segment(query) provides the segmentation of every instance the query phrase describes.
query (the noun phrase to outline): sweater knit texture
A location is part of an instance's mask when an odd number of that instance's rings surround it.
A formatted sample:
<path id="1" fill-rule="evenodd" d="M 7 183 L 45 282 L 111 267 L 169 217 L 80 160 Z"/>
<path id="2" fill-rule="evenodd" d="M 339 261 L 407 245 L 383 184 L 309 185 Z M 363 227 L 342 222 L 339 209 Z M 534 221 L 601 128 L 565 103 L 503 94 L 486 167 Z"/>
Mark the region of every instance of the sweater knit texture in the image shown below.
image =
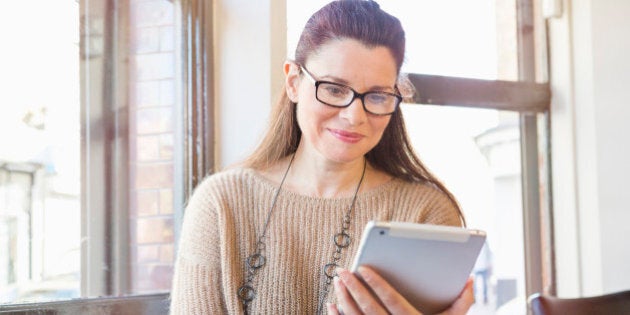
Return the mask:
<path id="1" fill-rule="evenodd" d="M 206 178 L 195 190 L 187 205 L 180 237 L 171 297 L 170 314 L 242 314 L 243 310 L 237 292 L 246 275 L 245 260 L 253 253 L 278 186 L 251 169 L 238 168 L 220 172 Z M 321 198 L 297 194 L 282 188 L 269 222 L 264 243 L 266 264 L 255 273 L 253 284 L 257 295 L 248 308 L 251 314 L 315 314 L 324 284 L 323 266 L 332 261 L 335 248 L 332 237 L 341 231 L 342 221 L 352 202 L 352 197 L 334 198 Z M 364 227 L 369 220 L 413 222 L 457 226 L 461 225 L 457 209 L 444 193 L 429 184 L 407 182 L 400 179 L 393 179 L 373 189 L 359 192 L 352 214 L 349 230 L 351 245 L 344 250 L 338 266 L 350 269 Z M 326 301 L 335 301 L 332 284 Z"/>

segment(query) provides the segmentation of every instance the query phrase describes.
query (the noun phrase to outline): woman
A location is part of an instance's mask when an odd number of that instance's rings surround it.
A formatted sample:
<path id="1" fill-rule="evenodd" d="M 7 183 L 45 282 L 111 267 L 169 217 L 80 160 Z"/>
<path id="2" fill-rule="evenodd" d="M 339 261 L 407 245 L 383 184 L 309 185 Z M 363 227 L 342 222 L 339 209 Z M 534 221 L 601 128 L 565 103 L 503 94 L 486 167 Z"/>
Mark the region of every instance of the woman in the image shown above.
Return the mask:
<path id="1" fill-rule="evenodd" d="M 171 312 L 179 314 L 219 313 L 293 314 L 336 313 L 418 313 L 410 304 L 374 272 L 367 268 L 359 269 L 368 286 L 346 269 L 352 261 L 364 226 L 370 220 L 406 221 L 448 225 L 462 225 L 463 218 L 453 197 L 443 185 L 430 174 L 414 154 L 407 139 L 399 104 L 402 99 L 397 83 L 404 56 L 405 38 L 399 20 L 383 11 L 372 1 L 349 0 L 332 2 L 315 13 L 308 21 L 297 46 L 295 60 L 284 63 L 285 94 L 274 108 L 270 126 L 261 144 L 242 165 L 210 176 L 197 187 L 187 207 L 180 242 L 172 293 Z M 446 313 L 464 314 L 472 303 L 472 283 L 469 282 L 459 298 Z"/>

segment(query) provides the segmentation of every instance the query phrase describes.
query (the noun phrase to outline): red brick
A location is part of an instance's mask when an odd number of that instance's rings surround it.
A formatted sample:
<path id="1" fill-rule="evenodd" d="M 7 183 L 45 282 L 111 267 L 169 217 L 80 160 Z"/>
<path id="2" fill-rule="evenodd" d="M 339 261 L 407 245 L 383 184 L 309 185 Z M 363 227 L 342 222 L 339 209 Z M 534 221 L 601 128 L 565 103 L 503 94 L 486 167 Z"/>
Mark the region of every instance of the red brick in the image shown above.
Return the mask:
<path id="1" fill-rule="evenodd" d="M 138 136 L 136 144 L 136 156 L 135 158 L 139 161 L 155 161 L 160 159 L 161 143 L 161 136 Z"/>
<path id="2" fill-rule="evenodd" d="M 136 188 L 139 189 L 162 188 L 169 188 L 173 186 L 173 167 L 172 163 L 148 164 L 139 163 L 136 167 Z"/>
<path id="3" fill-rule="evenodd" d="M 173 158 L 173 140 L 174 134 L 166 134 L 160 136 L 159 145 L 159 156 L 161 159 L 168 160 L 172 160 Z"/>
<path id="4" fill-rule="evenodd" d="M 173 274 L 173 269 L 172 265 L 150 264 L 141 264 L 134 267 L 135 272 L 133 278 L 134 293 L 146 293 L 168 291 L 171 286 Z"/>
<path id="5" fill-rule="evenodd" d="M 171 288 L 173 273 L 173 265 L 157 265 L 152 268 L 151 273 L 151 281 L 153 285 L 153 288 L 157 291 L 169 290 Z"/>
<path id="6" fill-rule="evenodd" d="M 131 91 L 133 103 L 131 105 L 136 108 L 142 107 L 155 106 L 159 104 L 159 98 L 161 86 L 159 81 L 146 81 L 144 82 L 138 82 L 132 87 Z"/>
<path id="7" fill-rule="evenodd" d="M 132 289 L 133 293 L 144 293 L 151 288 L 149 264 L 135 264 L 133 268 L 132 281 Z"/>
<path id="8" fill-rule="evenodd" d="M 141 246 L 137 246 L 137 257 L 136 261 L 139 263 L 158 262 L 161 258 L 160 247 L 162 247 L 158 245 L 145 245 Z"/>
<path id="9" fill-rule="evenodd" d="M 172 26 L 162 26 L 159 30 L 159 49 L 164 52 L 167 51 L 173 51 L 175 47 L 174 27 Z"/>
<path id="10" fill-rule="evenodd" d="M 145 216 L 149 216 L 158 214 L 159 210 L 159 195 L 158 191 L 152 190 L 147 191 L 136 191 L 137 206 L 137 210 L 136 212 L 139 217 Z"/>
<path id="11" fill-rule="evenodd" d="M 152 0 L 148 1 L 136 2 L 131 5 L 131 24 L 137 26 L 147 26 L 170 25 L 174 24 L 174 11 L 172 1 L 164 0 Z"/>
<path id="12" fill-rule="evenodd" d="M 139 134 L 146 134 L 170 132 L 173 130 L 172 112 L 173 112 L 172 108 L 151 108 L 149 109 L 139 109 L 136 113 L 136 132 Z"/>
<path id="13" fill-rule="evenodd" d="M 159 255 L 159 261 L 166 264 L 173 264 L 174 260 L 174 246 L 171 244 L 165 244 L 167 245 L 162 245 L 160 246 Z"/>
<path id="14" fill-rule="evenodd" d="M 159 213 L 162 214 L 172 214 L 173 212 L 173 196 L 172 189 L 163 189 L 161 190 L 160 191 L 160 200 Z"/>
<path id="15" fill-rule="evenodd" d="M 132 29 L 131 40 L 131 46 L 132 52 L 137 53 L 143 53 L 160 52 L 161 28 L 155 27 L 143 27 L 139 28 Z"/>
<path id="16" fill-rule="evenodd" d="M 160 80 L 159 83 L 159 106 L 171 106 L 175 104 L 175 85 L 173 80 Z"/>
<path id="17" fill-rule="evenodd" d="M 174 55 L 171 51 L 170 53 L 160 53 L 136 55 L 132 57 L 133 64 L 132 68 L 137 79 L 143 81 L 163 79 L 170 79 L 174 77 L 175 71 L 175 60 Z"/>
<path id="18" fill-rule="evenodd" d="M 172 218 L 138 218 L 137 223 L 137 239 L 138 244 L 167 243 L 173 243 L 173 222 Z"/>

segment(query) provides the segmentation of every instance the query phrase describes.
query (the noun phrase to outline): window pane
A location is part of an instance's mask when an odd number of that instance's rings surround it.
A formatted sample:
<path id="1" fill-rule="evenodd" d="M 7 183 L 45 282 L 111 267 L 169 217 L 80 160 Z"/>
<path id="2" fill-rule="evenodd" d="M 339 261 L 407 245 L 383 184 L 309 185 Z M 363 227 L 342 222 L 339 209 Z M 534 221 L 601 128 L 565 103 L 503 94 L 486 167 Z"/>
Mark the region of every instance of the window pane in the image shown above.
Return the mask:
<path id="1" fill-rule="evenodd" d="M 403 72 L 486 79 L 517 80 L 517 53 L 516 0 L 501 1 L 491 0 L 417 0 L 411 1 L 379 0 L 378 2 L 384 10 L 399 18 L 406 32 L 406 60 L 403 66 Z M 306 2 L 293 0 L 287 0 L 288 39 L 288 55 L 292 58 L 302 27 L 310 15 L 329 1 L 319 0 Z"/>
<path id="2" fill-rule="evenodd" d="M 402 108 L 409 135 L 416 152 L 427 166 L 456 196 L 463 210 L 469 227 L 487 231 L 487 243 L 479 258 L 474 271 L 476 303 L 468 314 L 525 314 L 524 252 L 523 245 L 519 117 L 517 113 L 485 109 L 404 104 Z"/>
<path id="3" fill-rule="evenodd" d="M 129 219 L 130 223 L 130 272 L 132 280 L 130 293 L 141 293 L 162 292 L 170 290 L 174 258 L 174 212 L 181 211 L 182 203 L 174 200 L 174 191 L 181 188 L 183 180 L 176 175 L 177 162 L 181 163 L 181 150 L 175 150 L 175 146 L 182 142 L 182 133 L 178 132 L 177 125 L 181 119 L 182 102 L 177 95 L 181 95 L 177 69 L 181 63 L 181 54 L 176 43 L 179 25 L 175 2 L 167 0 L 131 0 L 129 4 L 130 17 L 128 26 L 129 52 L 131 67 L 129 72 L 130 100 L 130 117 L 129 144 L 131 180 L 129 189 L 130 203 Z"/>
<path id="4" fill-rule="evenodd" d="M 175 2 L 167 0 L 135 0 L 119 3 L 103 0 L 59 1 L 30 0 L 5 3 L 0 11 L 0 37 L 4 42 L 0 63 L 0 81 L 12 84 L 0 94 L 0 166 L 0 304 L 140 293 L 164 292 L 170 289 L 174 257 L 174 215 L 181 212 L 182 202 L 173 197 L 182 189 L 182 152 L 174 149 L 184 141 L 180 123 L 182 114 L 180 68 L 182 55 L 177 37 L 180 25 Z"/>
<path id="5" fill-rule="evenodd" d="M 406 72 L 486 79 L 498 79 L 517 80 L 516 33 L 516 8 L 515 1 L 477 0 L 449 0 L 443 1 L 421 0 L 419 1 L 381 1 L 383 8 L 400 19 L 406 31 L 407 44 L 406 61 L 403 71 Z"/>
<path id="6" fill-rule="evenodd" d="M 4 2 L 0 11 L 0 35 L 3 45 L 0 61 L 0 82 L 7 83 L 0 94 L 0 188 L 0 303 L 76 298 L 80 291 L 80 192 L 79 57 L 79 32 L 78 3 L 72 0 L 60 1 L 30 0 Z"/>
<path id="7" fill-rule="evenodd" d="M 182 55 L 178 41 L 180 24 L 175 2 L 167 0 L 132 0 L 119 3 L 103 0 L 83 0 L 81 20 L 87 25 L 81 40 L 85 50 L 81 65 L 86 77 L 84 96 L 86 115 L 92 115 L 86 122 L 89 140 L 84 158 L 90 166 L 87 171 L 94 173 L 83 176 L 92 194 L 86 202 L 86 216 L 107 219 L 111 224 L 105 226 L 97 220 L 85 221 L 88 241 L 92 247 L 84 249 L 90 257 L 85 259 L 83 274 L 90 277 L 84 283 L 85 296 L 132 294 L 163 292 L 170 290 L 174 258 L 174 214 L 180 211 L 183 203 L 174 199 L 174 192 L 182 187 L 181 170 L 182 152 L 174 148 L 183 142 L 180 122 L 182 118 L 181 84 L 179 76 Z M 112 234 L 103 236 L 103 241 L 99 243 L 100 234 L 90 232 L 98 227 Z M 101 184 L 110 185 L 105 189 L 98 189 Z M 93 257 L 107 253 L 100 260 Z M 111 267 L 103 271 L 102 263 Z M 99 170 L 106 166 L 105 173 Z"/>

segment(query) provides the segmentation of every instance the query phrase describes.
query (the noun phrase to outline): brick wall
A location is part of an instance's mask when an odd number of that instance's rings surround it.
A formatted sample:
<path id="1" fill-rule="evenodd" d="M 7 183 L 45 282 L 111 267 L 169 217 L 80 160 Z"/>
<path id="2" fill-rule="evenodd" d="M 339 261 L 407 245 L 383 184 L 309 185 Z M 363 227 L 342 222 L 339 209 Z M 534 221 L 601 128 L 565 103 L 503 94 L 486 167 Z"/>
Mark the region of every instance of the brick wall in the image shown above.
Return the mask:
<path id="1" fill-rule="evenodd" d="M 132 293 L 146 293 L 169 290 L 173 272 L 174 250 L 173 207 L 173 197 L 174 175 L 173 168 L 174 114 L 181 104 L 175 100 L 175 70 L 178 63 L 174 48 L 175 34 L 174 6 L 170 0 L 130 0 L 129 51 L 130 125 L 130 243 L 131 289 Z"/>

